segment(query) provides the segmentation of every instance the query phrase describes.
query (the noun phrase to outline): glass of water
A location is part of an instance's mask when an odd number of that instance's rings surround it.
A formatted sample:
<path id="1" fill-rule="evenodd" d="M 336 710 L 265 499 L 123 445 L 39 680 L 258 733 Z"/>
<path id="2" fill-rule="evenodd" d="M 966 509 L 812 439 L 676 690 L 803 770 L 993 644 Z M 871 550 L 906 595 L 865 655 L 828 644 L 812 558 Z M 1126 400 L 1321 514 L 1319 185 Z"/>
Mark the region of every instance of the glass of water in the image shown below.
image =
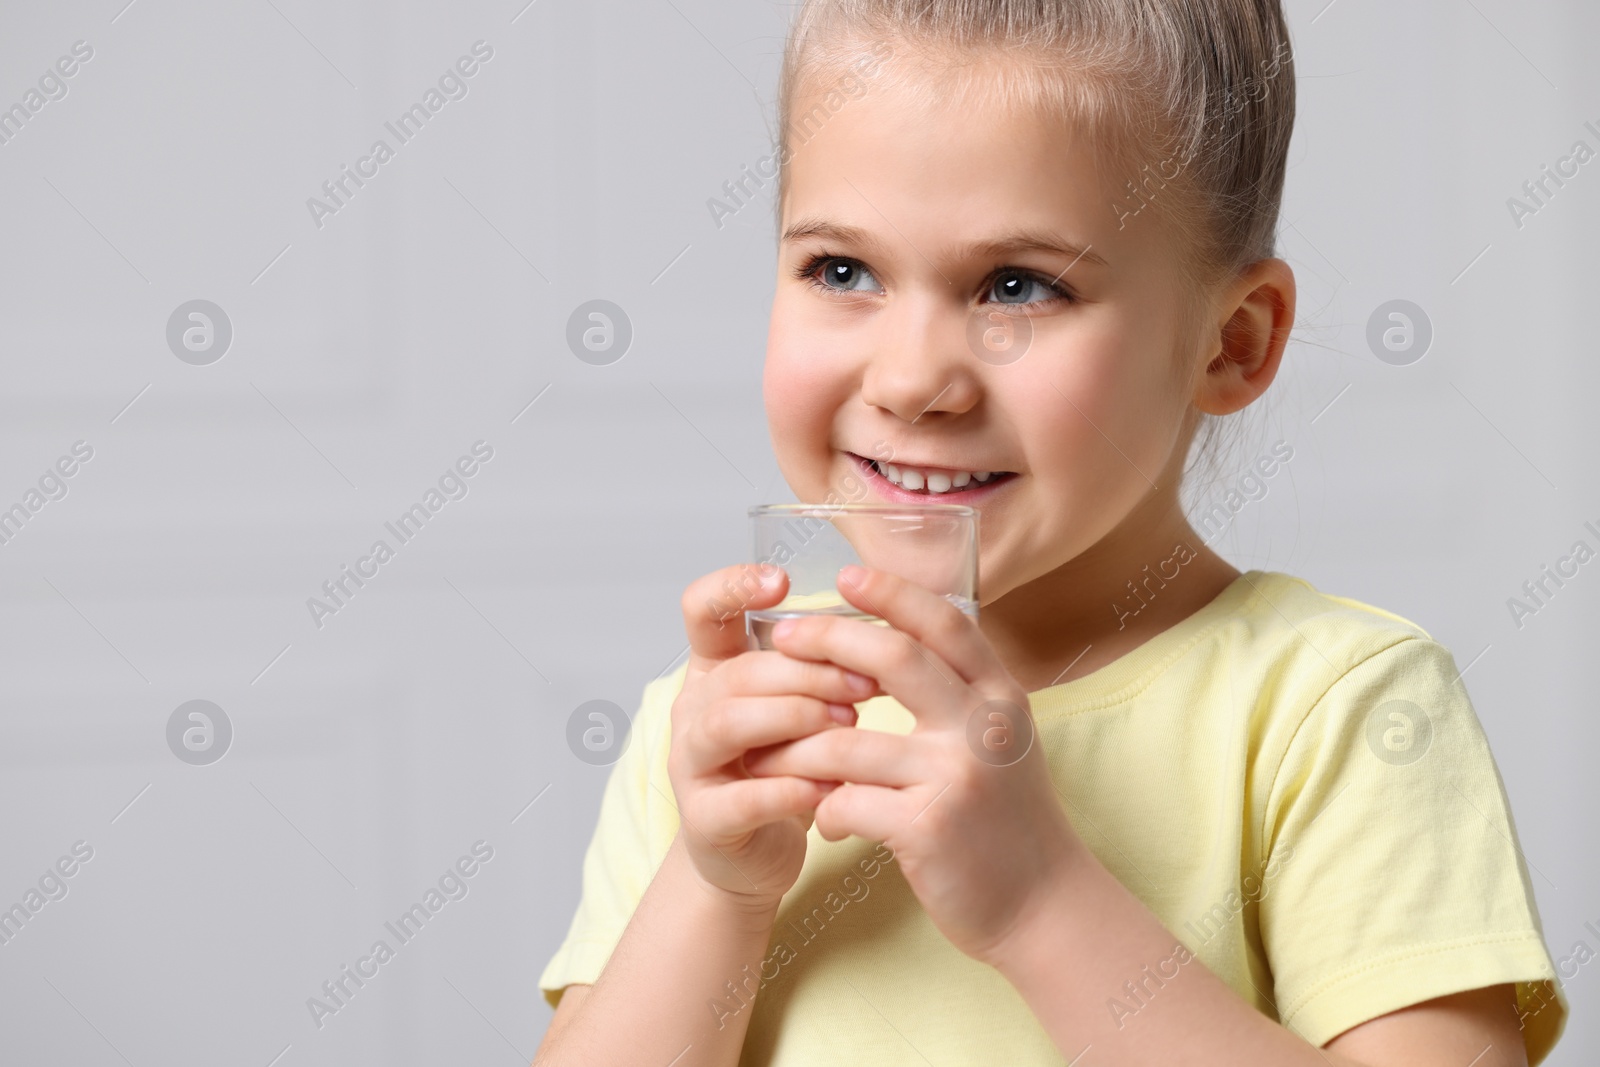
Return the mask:
<path id="1" fill-rule="evenodd" d="M 773 607 L 745 611 L 751 649 L 771 649 L 770 632 L 778 621 L 815 614 L 836 615 L 886 624 L 883 620 L 850 604 L 838 590 L 838 573 L 845 565 L 858 564 L 896 575 L 946 598 L 974 619 L 978 614 L 978 510 L 970 506 L 953 504 L 905 505 L 869 503 L 759 505 L 751 508 L 756 563 L 773 563 L 788 573 L 789 585 L 785 599 Z"/>

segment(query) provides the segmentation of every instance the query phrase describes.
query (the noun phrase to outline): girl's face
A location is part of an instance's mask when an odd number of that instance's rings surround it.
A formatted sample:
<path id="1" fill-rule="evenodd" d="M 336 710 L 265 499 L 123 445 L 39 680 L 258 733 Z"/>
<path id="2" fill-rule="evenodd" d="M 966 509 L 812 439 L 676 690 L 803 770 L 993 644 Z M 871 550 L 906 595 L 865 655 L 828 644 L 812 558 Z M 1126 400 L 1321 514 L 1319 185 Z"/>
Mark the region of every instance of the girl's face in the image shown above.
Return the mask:
<path id="1" fill-rule="evenodd" d="M 1170 514 L 1188 435 L 1182 432 L 1190 404 L 1178 330 L 1183 277 L 1152 200 L 1142 211 L 1123 184 L 1146 176 L 1098 170 L 1093 147 L 1055 119 L 968 103 L 927 111 L 880 79 L 826 118 L 807 141 L 793 141 L 764 378 L 765 405 L 780 470 L 798 498 L 965 503 L 980 509 L 982 599 L 986 604 L 1076 558 L 1115 530 L 1136 542 L 1144 518 Z M 827 86 L 795 97 L 793 116 L 805 115 L 824 98 Z M 893 484 L 871 464 L 875 458 L 894 465 L 917 491 Z M 994 471 L 983 484 L 967 475 Z"/>

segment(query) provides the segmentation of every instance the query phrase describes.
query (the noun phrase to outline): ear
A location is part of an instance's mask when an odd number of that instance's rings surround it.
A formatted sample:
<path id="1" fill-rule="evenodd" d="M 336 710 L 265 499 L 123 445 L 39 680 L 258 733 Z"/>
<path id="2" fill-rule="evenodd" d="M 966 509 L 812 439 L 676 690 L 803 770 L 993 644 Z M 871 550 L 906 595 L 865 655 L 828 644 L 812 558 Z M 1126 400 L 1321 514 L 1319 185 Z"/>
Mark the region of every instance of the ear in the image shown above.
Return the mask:
<path id="1" fill-rule="evenodd" d="M 1292 270 L 1283 259 L 1271 258 L 1252 264 L 1227 290 L 1219 307 L 1223 316 L 1216 341 L 1206 354 L 1207 365 L 1196 386 L 1195 406 L 1209 415 L 1226 415 L 1242 409 L 1259 397 L 1275 378 L 1293 323 L 1296 304 L 1296 286 Z"/>

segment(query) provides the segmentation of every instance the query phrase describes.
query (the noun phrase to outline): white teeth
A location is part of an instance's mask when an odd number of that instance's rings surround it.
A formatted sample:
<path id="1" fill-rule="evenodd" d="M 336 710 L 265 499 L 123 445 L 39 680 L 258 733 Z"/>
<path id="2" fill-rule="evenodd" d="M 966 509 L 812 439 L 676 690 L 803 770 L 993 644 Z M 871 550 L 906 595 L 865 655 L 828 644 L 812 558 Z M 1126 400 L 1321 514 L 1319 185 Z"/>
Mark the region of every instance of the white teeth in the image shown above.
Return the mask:
<path id="1" fill-rule="evenodd" d="M 941 494 L 989 481 L 1002 472 L 980 471 L 976 472 L 960 471 L 949 472 L 942 470 L 927 471 L 880 461 L 875 464 L 880 474 L 888 480 L 909 491 L 918 492 L 924 489 L 931 494 Z"/>

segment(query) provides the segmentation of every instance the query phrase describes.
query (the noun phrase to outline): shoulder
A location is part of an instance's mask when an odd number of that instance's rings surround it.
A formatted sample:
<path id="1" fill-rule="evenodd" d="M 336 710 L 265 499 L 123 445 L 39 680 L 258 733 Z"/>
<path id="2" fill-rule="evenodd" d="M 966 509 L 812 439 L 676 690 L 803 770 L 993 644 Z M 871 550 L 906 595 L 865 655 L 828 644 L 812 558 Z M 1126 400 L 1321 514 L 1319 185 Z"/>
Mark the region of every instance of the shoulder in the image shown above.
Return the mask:
<path id="1" fill-rule="evenodd" d="M 671 736 L 671 708 L 683 687 L 687 671 L 687 660 L 672 670 L 645 684 L 637 712 L 630 726 L 630 731 L 636 741 L 641 742 L 648 754 L 650 763 L 665 766 L 666 752 Z"/>
<path id="2" fill-rule="evenodd" d="M 653 721 L 659 718 L 670 719 L 670 708 L 683 688 L 687 671 L 687 660 L 669 672 L 660 676 L 649 682 L 644 686 L 638 719 L 643 721 L 647 715 Z"/>
<path id="3" fill-rule="evenodd" d="M 1251 572 L 1246 576 L 1254 587 L 1244 606 L 1226 622 L 1215 651 L 1228 657 L 1235 685 L 1253 687 L 1257 697 L 1250 703 L 1248 730 L 1263 779 L 1277 789 L 1302 786 L 1310 764 L 1351 761 L 1370 770 L 1416 763 L 1430 748 L 1487 768 L 1485 738 L 1453 653 L 1410 619 L 1353 598 L 1323 592 L 1301 578 L 1275 572 Z M 1412 773 L 1413 779 L 1448 767 L 1448 760 L 1432 760 Z"/>
<path id="4" fill-rule="evenodd" d="M 1251 586 L 1252 592 L 1245 614 L 1253 615 L 1259 620 L 1275 620 L 1284 626 L 1303 630 L 1317 636 L 1325 634 L 1337 644 L 1358 652 L 1364 648 L 1389 644 L 1404 638 L 1432 639 L 1428 631 L 1410 619 L 1360 600 L 1319 589 L 1306 579 L 1286 573 L 1271 571 L 1250 571 L 1240 577 Z"/>
<path id="5" fill-rule="evenodd" d="M 1349 674 L 1382 666 L 1410 674 L 1418 670 L 1449 671 L 1448 677 L 1458 677 L 1452 653 L 1415 621 L 1357 599 L 1320 590 L 1303 578 L 1275 571 L 1250 571 L 1239 578 L 1251 587 L 1240 608 L 1217 631 L 1218 639 L 1234 657 L 1255 660 L 1264 674 L 1303 700 L 1314 701 Z"/>
<path id="6" fill-rule="evenodd" d="M 1256 629 L 1249 639 L 1257 697 L 1250 705 L 1249 733 L 1263 795 L 1264 831 L 1269 833 L 1279 814 L 1297 801 L 1310 801 L 1313 811 L 1351 785 L 1348 795 L 1369 800 L 1340 801 L 1342 807 L 1358 813 L 1365 803 L 1385 807 L 1408 795 L 1413 810 L 1427 810 L 1437 795 L 1496 798 L 1501 792 L 1488 742 L 1452 653 L 1411 620 L 1355 599 L 1322 592 L 1301 578 L 1269 572 L 1251 576 L 1256 588 L 1251 604 L 1233 620 L 1236 627 Z"/>

